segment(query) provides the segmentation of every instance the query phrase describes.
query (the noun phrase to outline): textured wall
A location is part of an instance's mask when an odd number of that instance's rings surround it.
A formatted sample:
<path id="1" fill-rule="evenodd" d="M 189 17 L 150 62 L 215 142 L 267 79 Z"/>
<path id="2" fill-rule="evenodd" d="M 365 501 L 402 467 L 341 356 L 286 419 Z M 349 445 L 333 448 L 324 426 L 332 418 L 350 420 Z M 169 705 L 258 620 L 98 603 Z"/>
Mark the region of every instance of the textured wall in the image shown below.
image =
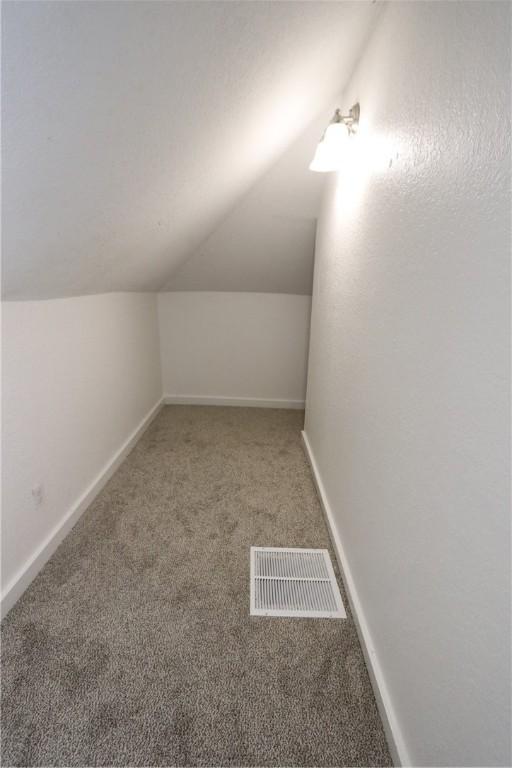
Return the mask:
<path id="1" fill-rule="evenodd" d="M 56 527 L 161 396 L 161 385 L 156 300 L 153 294 L 117 294 L 35 302 L 7 302 L 2 305 L 3 344 L 2 355 L 2 475 L 2 585 L 5 592 L 38 548 Z M 44 497 L 39 505 L 32 495 L 32 489 L 42 483 Z"/>
<path id="2" fill-rule="evenodd" d="M 307 296 L 249 293 L 170 292 L 158 295 L 163 384 L 164 394 L 192 397 L 268 400 L 299 403 L 305 399 L 305 392 L 311 299 Z"/>
<path id="3" fill-rule="evenodd" d="M 388 689 L 413 765 L 510 765 L 510 575 L 509 436 L 510 78 L 510 4 L 497 3 L 437 3 L 392 3 L 387 8 L 342 100 L 346 108 L 359 99 L 364 125 L 342 172 L 330 178 L 317 231 L 306 427 Z"/>

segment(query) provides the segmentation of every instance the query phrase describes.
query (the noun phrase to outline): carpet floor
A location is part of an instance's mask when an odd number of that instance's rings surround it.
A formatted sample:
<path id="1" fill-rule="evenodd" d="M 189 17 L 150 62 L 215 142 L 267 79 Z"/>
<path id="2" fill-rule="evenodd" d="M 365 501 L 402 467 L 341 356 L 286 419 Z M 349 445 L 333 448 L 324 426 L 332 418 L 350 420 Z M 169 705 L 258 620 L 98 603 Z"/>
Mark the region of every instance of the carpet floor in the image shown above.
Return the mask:
<path id="1" fill-rule="evenodd" d="M 331 547 L 300 440 L 303 412 L 244 408 L 166 406 L 2 624 L 2 766 L 371 766 L 392 765 L 346 595 L 340 586 L 349 617 L 345 620 L 249 617 L 249 546 Z"/>

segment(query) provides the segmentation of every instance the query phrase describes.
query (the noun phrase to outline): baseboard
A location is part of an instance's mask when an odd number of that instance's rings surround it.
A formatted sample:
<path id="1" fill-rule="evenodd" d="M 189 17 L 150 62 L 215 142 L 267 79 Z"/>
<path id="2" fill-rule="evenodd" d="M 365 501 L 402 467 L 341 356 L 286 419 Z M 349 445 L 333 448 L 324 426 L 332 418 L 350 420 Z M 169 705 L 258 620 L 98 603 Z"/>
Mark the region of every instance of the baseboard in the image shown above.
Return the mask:
<path id="1" fill-rule="evenodd" d="M 257 398 L 235 397 L 202 396 L 188 395 L 172 395 L 168 394 L 163 397 L 165 404 L 195 405 L 222 406 L 249 407 L 288 409 L 304 409 L 305 405 L 305 400 L 273 399 Z"/>
<path id="2" fill-rule="evenodd" d="M 143 419 L 118 450 L 102 469 L 85 491 L 68 511 L 64 517 L 52 531 L 18 573 L 9 583 L 3 592 L 1 599 L 1 613 L 2 619 L 13 606 L 46 563 L 68 533 L 111 477 L 160 410 L 163 404 L 162 397 Z"/>
<path id="3" fill-rule="evenodd" d="M 311 468 L 314 482 L 330 535 L 351 608 L 379 711 L 383 724 L 391 755 L 395 766 L 407 766 L 411 765 L 405 743 L 394 710 L 384 676 L 372 640 L 371 635 L 343 547 L 342 543 L 318 468 L 306 432 L 301 432 L 305 454 Z"/>

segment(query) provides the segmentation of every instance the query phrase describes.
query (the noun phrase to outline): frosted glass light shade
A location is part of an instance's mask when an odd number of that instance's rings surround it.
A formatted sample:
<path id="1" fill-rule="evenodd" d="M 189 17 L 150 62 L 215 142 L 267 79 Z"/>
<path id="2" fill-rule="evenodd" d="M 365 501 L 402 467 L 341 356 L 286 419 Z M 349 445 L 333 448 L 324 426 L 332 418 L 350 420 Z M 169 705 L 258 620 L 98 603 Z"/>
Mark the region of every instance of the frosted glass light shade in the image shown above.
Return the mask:
<path id="1" fill-rule="evenodd" d="M 344 123 L 338 122 L 340 123 L 331 123 L 326 129 L 323 141 L 334 149 L 338 149 L 343 150 L 345 144 L 349 137 L 347 128 Z"/>
<path id="2" fill-rule="evenodd" d="M 328 172 L 337 170 L 337 160 L 323 140 L 317 145 L 314 157 L 309 167 L 310 171 L 321 172 Z"/>
<path id="3" fill-rule="evenodd" d="M 326 130 L 324 138 L 317 146 L 314 157 L 309 167 L 310 170 L 317 172 L 329 172 L 339 170 L 342 166 L 346 142 L 348 141 L 348 134 L 347 127 L 342 123 L 331 123 Z"/>

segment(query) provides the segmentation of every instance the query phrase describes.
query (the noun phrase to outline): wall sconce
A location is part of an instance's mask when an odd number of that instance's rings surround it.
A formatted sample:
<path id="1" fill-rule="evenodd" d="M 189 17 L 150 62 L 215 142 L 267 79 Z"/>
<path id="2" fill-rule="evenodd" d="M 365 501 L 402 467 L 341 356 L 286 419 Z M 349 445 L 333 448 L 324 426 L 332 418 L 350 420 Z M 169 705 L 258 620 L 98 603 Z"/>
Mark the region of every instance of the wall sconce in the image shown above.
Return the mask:
<path id="1" fill-rule="evenodd" d="M 343 152 L 346 142 L 351 134 L 356 133 L 359 121 L 360 113 L 360 106 L 357 102 L 350 110 L 348 115 L 342 115 L 340 109 L 336 109 L 335 113 L 317 146 L 314 157 L 309 167 L 310 171 L 321 172 L 328 172 L 335 171 L 340 169 L 343 161 Z"/>

